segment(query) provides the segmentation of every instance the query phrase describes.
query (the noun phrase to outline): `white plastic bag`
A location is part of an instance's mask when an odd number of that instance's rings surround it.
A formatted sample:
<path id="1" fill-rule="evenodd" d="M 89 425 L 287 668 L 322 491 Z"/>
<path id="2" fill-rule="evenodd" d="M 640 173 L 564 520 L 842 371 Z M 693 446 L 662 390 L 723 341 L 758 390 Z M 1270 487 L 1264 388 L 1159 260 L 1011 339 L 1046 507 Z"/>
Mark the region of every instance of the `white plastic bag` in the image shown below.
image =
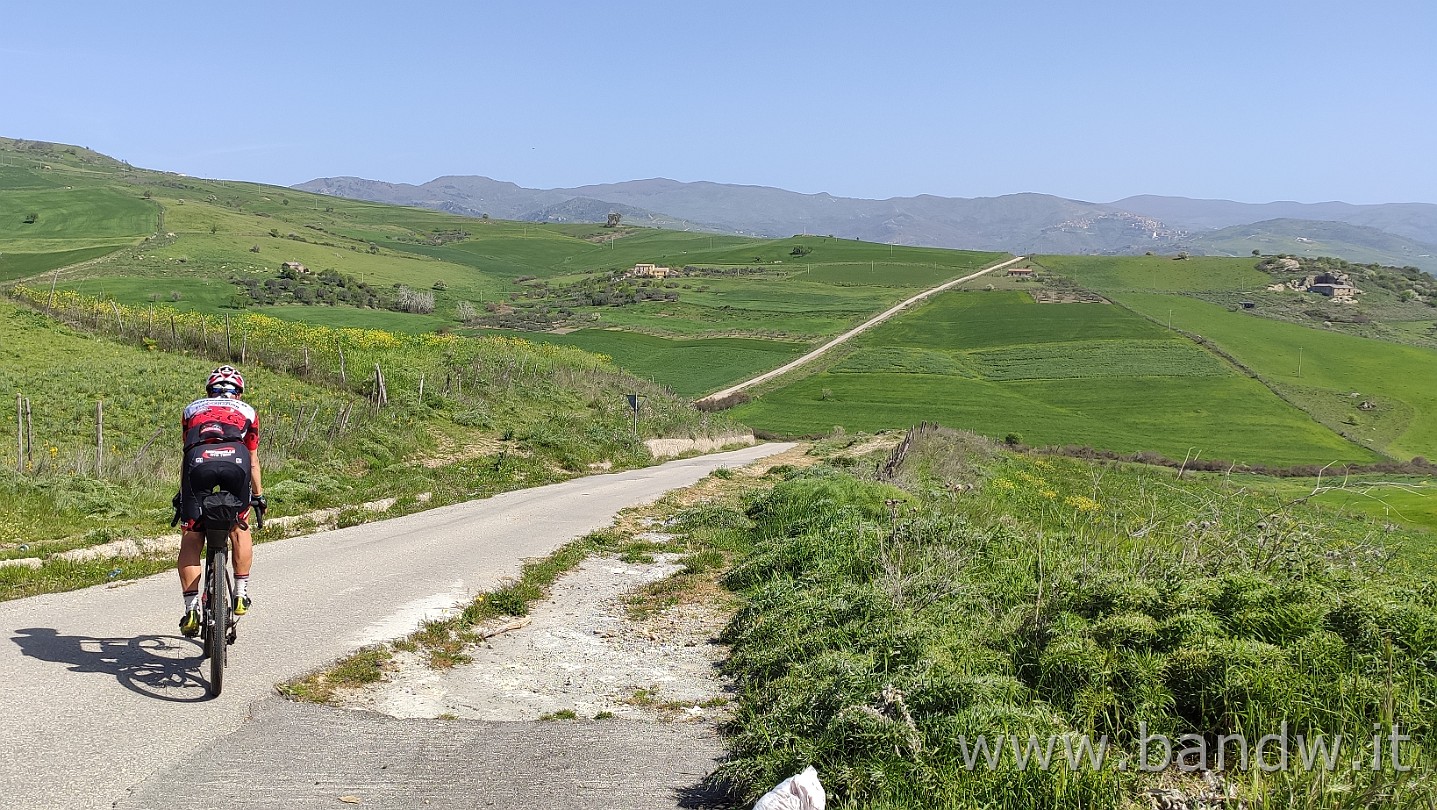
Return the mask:
<path id="1" fill-rule="evenodd" d="M 809 766 L 802 772 L 785 780 L 759 799 L 752 810 L 824 810 L 826 802 L 826 795 L 814 767 Z"/>

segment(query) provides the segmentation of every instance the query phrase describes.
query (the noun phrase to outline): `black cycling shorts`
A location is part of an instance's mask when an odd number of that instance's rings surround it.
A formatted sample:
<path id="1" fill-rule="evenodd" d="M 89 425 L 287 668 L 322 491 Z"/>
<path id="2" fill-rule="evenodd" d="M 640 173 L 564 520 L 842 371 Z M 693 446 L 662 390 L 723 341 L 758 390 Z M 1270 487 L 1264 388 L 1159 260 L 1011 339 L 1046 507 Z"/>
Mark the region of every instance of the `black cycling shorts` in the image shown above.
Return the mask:
<path id="1" fill-rule="evenodd" d="M 197 445 L 185 451 L 184 473 L 181 483 L 183 527 L 187 530 L 199 530 L 203 528 L 201 505 L 202 497 L 218 489 L 231 494 L 245 504 L 249 504 L 251 495 L 251 454 L 243 442 L 224 442 Z M 247 506 L 239 516 L 243 528 L 248 511 Z"/>

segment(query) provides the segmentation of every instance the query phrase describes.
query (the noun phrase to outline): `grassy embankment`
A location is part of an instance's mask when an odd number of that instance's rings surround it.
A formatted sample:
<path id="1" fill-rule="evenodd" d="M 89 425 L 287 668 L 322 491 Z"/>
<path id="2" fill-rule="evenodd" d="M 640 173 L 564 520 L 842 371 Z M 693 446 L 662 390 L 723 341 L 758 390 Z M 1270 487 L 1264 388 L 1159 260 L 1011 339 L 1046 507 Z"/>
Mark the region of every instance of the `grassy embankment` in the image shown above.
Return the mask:
<path id="1" fill-rule="evenodd" d="M 602 461 L 628 467 L 650 463 L 640 438 L 713 434 L 731 427 L 729 420 L 696 412 L 657 386 L 620 372 L 602 358 L 568 348 L 537 345 L 514 339 L 402 334 L 305 326 L 251 314 L 230 318 L 227 351 L 225 319 L 157 308 L 131 308 L 60 292 L 53 307 L 66 326 L 32 309 L 0 303 L 0 420 L 11 439 L 0 451 L 0 559 L 42 558 L 41 568 L 0 567 L 0 599 L 150 573 L 171 563 L 152 557 L 72 563 L 49 556 L 72 548 L 165 533 L 177 471 L 175 427 L 178 410 L 198 393 L 205 374 L 218 362 L 247 354 L 243 368 L 263 425 L 262 460 L 274 518 L 326 507 L 344 507 L 341 524 L 368 519 L 356 505 L 381 498 L 399 498 L 390 514 L 419 508 L 420 497 L 435 505 L 571 477 Z M 26 447 L 16 448 L 17 394 L 30 402 Z M 384 370 L 389 403 L 380 410 L 371 403 L 375 364 Z M 646 395 L 637 437 L 623 395 L 635 391 Z M 104 461 L 97 459 L 97 409 L 104 402 Z M 50 295 L 39 289 L 26 296 L 43 308 Z"/>
<path id="2" fill-rule="evenodd" d="M 978 438 L 940 431 L 917 440 L 893 483 L 872 481 L 873 459 L 797 474 L 709 525 L 730 526 L 728 542 L 751 550 L 726 579 L 745 601 L 726 633 L 740 696 L 729 732 L 731 758 L 717 775 L 745 802 L 809 764 L 816 766 L 836 808 L 1111 808 L 1149 806 L 1163 789 L 1254 808 L 1431 807 L 1437 685 L 1437 594 L 1407 552 L 1434 540 L 1215 478 L 1177 481 L 1171 470 L 1009 454 Z M 1395 726 L 1412 739 L 1400 746 L 1402 773 L 1387 759 L 1371 770 L 1373 728 L 1385 735 Z M 1329 768 L 1304 764 L 1297 735 L 1310 753 L 1318 736 L 1341 751 Z M 1282 763 L 1272 739 L 1258 752 L 1259 737 L 1283 734 L 1291 755 Z M 1187 771 L 1176 767 L 1154 735 L 1186 754 Z M 1080 746 L 1108 746 L 1100 768 Z M 981 738 L 1000 753 L 992 764 L 976 748 Z M 1037 752 L 1024 767 L 1014 761 L 1017 750 Z M 1207 778 L 1192 768 L 1201 759 L 1213 771 Z M 1050 739 L 1054 746 L 1049 766 L 1040 765 Z"/>

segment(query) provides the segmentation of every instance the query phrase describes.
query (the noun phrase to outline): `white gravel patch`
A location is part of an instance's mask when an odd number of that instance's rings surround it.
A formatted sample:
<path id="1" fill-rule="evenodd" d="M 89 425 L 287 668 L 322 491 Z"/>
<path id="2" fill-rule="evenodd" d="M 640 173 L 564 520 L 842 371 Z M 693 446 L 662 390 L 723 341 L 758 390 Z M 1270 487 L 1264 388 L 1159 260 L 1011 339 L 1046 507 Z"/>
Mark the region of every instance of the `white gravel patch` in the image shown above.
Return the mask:
<path id="1" fill-rule="evenodd" d="M 699 705 L 725 696 L 725 682 L 715 669 L 724 652 L 716 640 L 725 619 L 713 609 L 702 605 L 679 605 L 640 623 L 629 619 L 622 599 L 626 593 L 679 571 L 674 556 L 658 555 L 653 563 L 633 564 L 610 557 L 592 557 L 556 582 L 548 599 L 531 607 L 530 624 L 501 634 L 468 651 L 474 662 L 447 670 L 430 670 L 420 653 L 396 653 L 396 668 L 383 682 L 346 695 L 339 704 L 405 718 L 455 717 L 465 719 L 526 721 L 567 709 L 586 719 L 605 711 L 622 718 L 706 719 L 723 711 Z"/>

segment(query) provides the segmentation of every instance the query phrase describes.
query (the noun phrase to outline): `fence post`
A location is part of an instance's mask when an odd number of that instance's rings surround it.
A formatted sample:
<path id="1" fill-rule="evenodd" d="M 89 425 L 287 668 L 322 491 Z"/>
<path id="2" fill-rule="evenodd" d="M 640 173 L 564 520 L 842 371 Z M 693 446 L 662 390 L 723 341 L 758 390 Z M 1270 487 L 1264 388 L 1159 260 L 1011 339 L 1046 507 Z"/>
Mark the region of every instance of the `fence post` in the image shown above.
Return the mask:
<path id="1" fill-rule="evenodd" d="M 104 430 L 103 426 L 104 418 L 103 400 L 99 400 L 97 404 L 97 421 L 96 425 L 97 451 L 96 476 L 99 477 L 103 474 L 104 456 Z"/>
<path id="2" fill-rule="evenodd" d="M 227 312 L 225 315 L 225 356 L 227 363 L 233 360 L 231 337 L 231 329 L 230 316 Z"/>
<path id="3" fill-rule="evenodd" d="M 337 346 L 340 365 L 340 369 L 341 385 L 347 385 L 347 381 L 345 357 L 342 346 Z"/>
<path id="4" fill-rule="evenodd" d="M 241 350 L 239 361 L 242 366 L 246 364 L 247 350 L 247 331 L 242 332 Z"/>
<path id="5" fill-rule="evenodd" d="M 170 313 L 171 339 L 171 349 L 178 348 L 177 326 L 174 313 Z"/>
<path id="6" fill-rule="evenodd" d="M 23 449 L 24 441 L 23 437 L 24 431 L 23 408 L 23 396 L 17 393 L 17 450 L 16 469 L 17 473 L 23 473 Z"/>
<path id="7" fill-rule="evenodd" d="M 421 373 L 418 386 L 418 397 L 421 405 L 423 402 L 425 375 Z"/>
<path id="8" fill-rule="evenodd" d="M 387 392 L 380 364 L 376 362 L 375 367 L 374 390 L 373 395 L 376 408 L 383 408 L 387 403 Z"/>
<path id="9" fill-rule="evenodd" d="M 25 454 L 27 463 L 33 467 L 33 428 L 31 402 L 27 396 L 24 401 L 25 419 Z"/>

